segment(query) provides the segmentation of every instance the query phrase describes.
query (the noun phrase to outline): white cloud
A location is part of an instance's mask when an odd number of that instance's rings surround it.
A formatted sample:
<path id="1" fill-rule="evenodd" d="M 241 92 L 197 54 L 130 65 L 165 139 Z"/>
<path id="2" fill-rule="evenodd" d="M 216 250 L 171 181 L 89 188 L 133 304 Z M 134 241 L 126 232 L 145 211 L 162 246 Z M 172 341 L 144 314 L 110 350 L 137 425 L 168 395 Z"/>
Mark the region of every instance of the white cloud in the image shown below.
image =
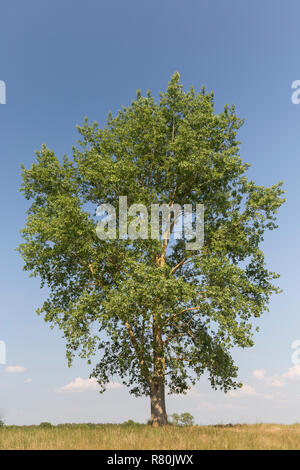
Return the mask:
<path id="1" fill-rule="evenodd" d="M 300 365 L 295 365 L 291 367 L 290 367 L 286 373 L 282 375 L 283 378 L 287 380 L 296 380 L 300 378 Z"/>
<path id="2" fill-rule="evenodd" d="M 230 392 L 229 391 L 229 396 L 233 397 L 234 398 L 245 397 L 249 397 L 253 396 L 261 398 L 266 400 L 270 400 L 274 399 L 274 396 L 270 394 L 266 394 L 258 392 L 257 391 L 254 387 L 245 384 L 238 390 L 234 390 Z"/>
<path id="3" fill-rule="evenodd" d="M 17 365 L 15 366 L 7 366 L 5 369 L 6 372 L 11 373 L 21 373 L 26 371 L 27 370 L 26 368 L 22 366 Z"/>
<path id="4" fill-rule="evenodd" d="M 25 383 L 31 383 L 32 381 L 32 379 L 31 378 L 27 378 L 24 382 Z"/>
<path id="5" fill-rule="evenodd" d="M 257 396 L 258 394 L 254 387 L 244 384 L 241 388 L 237 390 L 233 390 L 229 392 L 229 396 L 236 398 L 236 397 L 253 396 Z"/>
<path id="6" fill-rule="evenodd" d="M 275 374 L 271 376 L 266 376 L 266 371 L 261 369 L 257 369 L 253 371 L 253 375 L 256 379 L 260 380 L 264 380 L 265 384 L 270 387 L 279 388 L 284 387 L 288 381 L 300 380 L 300 365 L 294 365 L 288 369 L 288 371 L 282 374 Z"/>
<path id="7" fill-rule="evenodd" d="M 257 369 L 253 371 L 253 375 L 256 379 L 261 380 L 265 378 L 266 371 L 262 369 Z"/>
<path id="8" fill-rule="evenodd" d="M 59 389 L 61 390 L 59 391 L 68 391 L 75 392 L 73 391 L 81 392 L 91 390 L 97 390 L 99 386 L 95 378 L 88 379 L 84 379 L 79 377 Z"/>
<path id="9" fill-rule="evenodd" d="M 255 369 L 252 374 L 258 380 L 264 381 L 267 386 L 274 387 L 282 387 L 285 385 L 284 378 L 285 373 L 284 375 L 275 374 L 272 376 L 268 376 L 266 375 L 266 371 L 263 369 Z"/>
<path id="10" fill-rule="evenodd" d="M 275 375 L 276 376 L 271 376 L 267 378 L 267 384 L 272 387 L 283 387 L 285 384 L 283 380 L 279 377 Z"/>
<path id="11" fill-rule="evenodd" d="M 59 391 L 66 392 L 81 392 L 97 390 L 99 389 L 99 385 L 97 382 L 96 378 L 90 378 L 84 379 L 78 376 L 75 380 L 67 384 L 59 389 Z M 107 384 L 107 388 L 110 389 L 116 389 L 122 387 L 122 384 L 113 382 L 111 382 Z"/>
<path id="12" fill-rule="evenodd" d="M 107 386 L 108 389 L 118 389 L 122 387 L 122 384 L 121 383 L 113 382 L 109 382 Z"/>

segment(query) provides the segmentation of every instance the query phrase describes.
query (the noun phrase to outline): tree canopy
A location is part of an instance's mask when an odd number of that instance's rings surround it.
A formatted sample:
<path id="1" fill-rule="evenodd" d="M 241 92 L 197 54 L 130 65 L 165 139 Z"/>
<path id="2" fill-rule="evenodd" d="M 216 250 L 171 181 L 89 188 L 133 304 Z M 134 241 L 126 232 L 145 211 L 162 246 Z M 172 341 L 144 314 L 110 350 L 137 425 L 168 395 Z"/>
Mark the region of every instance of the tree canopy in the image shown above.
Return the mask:
<path id="1" fill-rule="evenodd" d="M 248 347 L 253 345 L 253 319 L 259 317 L 267 308 L 271 295 L 279 290 L 274 283 L 277 275 L 267 269 L 261 247 L 265 231 L 276 229 L 276 212 L 283 202 L 281 182 L 266 188 L 247 179 L 248 164 L 241 160 L 237 133 L 243 122 L 236 114 L 235 108 L 227 106 L 218 115 L 214 109 L 214 95 L 203 90 L 197 94 L 193 88 L 185 92 L 180 82 L 179 73 L 175 73 L 157 102 L 149 90 L 144 97 L 140 91 L 128 107 L 123 107 L 114 118 L 110 113 L 104 128 L 85 119 L 79 128 L 80 144 L 74 147 L 71 159 L 64 155 L 61 160 L 44 144 L 30 169 L 22 168 L 23 181 L 21 190 L 31 203 L 23 232 L 24 242 L 18 247 L 25 263 L 24 268 L 50 288 L 50 296 L 38 311 L 51 325 L 57 325 L 63 331 L 69 363 L 75 353 L 89 360 L 94 356 L 98 363 L 91 373 L 98 381 L 102 392 L 113 375 L 117 375 L 135 396 L 150 395 L 153 421 L 163 425 L 166 421 L 164 390 L 166 386 L 169 393 L 183 393 L 207 371 L 212 387 L 227 390 L 241 386 L 237 380 L 238 370 L 231 356 L 232 346 Z M 127 196 L 128 204 L 140 203 L 148 207 L 152 204 L 203 204 L 205 209 L 204 228 L 205 240 L 201 250 L 186 250 L 187 239 L 167 239 L 162 233 L 160 239 L 130 239 L 100 240 L 96 235 L 97 219 L 94 212 L 99 204 L 109 203 L 118 208 L 119 196 Z"/>

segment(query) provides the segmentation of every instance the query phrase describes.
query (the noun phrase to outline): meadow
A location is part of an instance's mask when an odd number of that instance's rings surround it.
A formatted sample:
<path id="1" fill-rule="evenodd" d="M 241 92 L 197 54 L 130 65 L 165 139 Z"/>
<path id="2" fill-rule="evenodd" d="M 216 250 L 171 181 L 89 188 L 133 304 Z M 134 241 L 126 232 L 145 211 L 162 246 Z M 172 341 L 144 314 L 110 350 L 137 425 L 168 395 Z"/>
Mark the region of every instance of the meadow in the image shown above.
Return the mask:
<path id="1" fill-rule="evenodd" d="M 0 426 L 0 450 L 7 450 L 13 449 L 22 450 L 80 450 L 148 450 L 246 450 L 269 450 L 300 449 L 300 424 L 287 425 L 269 424 L 222 426 L 166 426 L 162 428 L 154 428 L 148 425 L 138 424 L 133 425 L 119 424 L 68 424 L 62 425 L 45 427 L 41 426 Z"/>

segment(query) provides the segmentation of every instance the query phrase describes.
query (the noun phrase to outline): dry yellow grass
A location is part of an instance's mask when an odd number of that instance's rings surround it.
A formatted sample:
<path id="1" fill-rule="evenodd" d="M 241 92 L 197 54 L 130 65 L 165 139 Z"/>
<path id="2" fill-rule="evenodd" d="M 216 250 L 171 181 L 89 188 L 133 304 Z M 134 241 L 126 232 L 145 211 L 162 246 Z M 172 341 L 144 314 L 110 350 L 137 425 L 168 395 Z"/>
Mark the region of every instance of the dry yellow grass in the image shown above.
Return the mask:
<path id="1" fill-rule="evenodd" d="M 123 425 L 70 425 L 47 428 L 36 426 L 19 427 L 15 426 L 5 426 L 0 429 L 0 449 L 36 450 L 43 449 L 66 449 L 131 450 L 196 450 L 206 449 L 231 450 L 248 449 L 252 450 L 275 449 L 300 449 L 300 424 L 288 425 L 266 424 L 257 424 L 255 425 L 238 425 L 231 427 L 197 426 L 189 427 L 181 427 L 167 426 L 163 428 L 155 429 L 150 426 L 144 425 L 127 426 Z"/>

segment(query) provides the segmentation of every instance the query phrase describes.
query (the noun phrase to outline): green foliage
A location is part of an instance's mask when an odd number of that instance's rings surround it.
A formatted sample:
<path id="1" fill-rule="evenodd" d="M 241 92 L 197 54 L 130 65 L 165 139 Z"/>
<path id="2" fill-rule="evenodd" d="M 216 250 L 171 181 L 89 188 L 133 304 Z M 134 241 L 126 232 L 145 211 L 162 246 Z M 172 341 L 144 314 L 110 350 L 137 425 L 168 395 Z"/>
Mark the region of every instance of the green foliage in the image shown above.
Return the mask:
<path id="1" fill-rule="evenodd" d="M 183 426 L 192 426 L 194 423 L 194 417 L 190 414 L 191 413 L 185 412 L 181 414 L 180 419 L 181 422 Z"/>
<path id="2" fill-rule="evenodd" d="M 150 92 L 144 98 L 139 91 L 135 100 L 115 116 L 109 115 L 106 126 L 101 130 L 97 123 L 89 124 L 87 119 L 78 128 L 81 138 L 79 147 L 74 147 L 71 160 L 65 155 L 61 161 L 44 144 L 30 169 L 22 168 L 22 193 L 31 203 L 23 232 L 24 242 L 18 248 L 25 262 L 24 269 L 40 279 L 42 286 L 47 285 L 51 294 L 38 311 L 51 326 L 58 326 L 63 332 L 70 364 L 75 353 L 88 360 L 96 354 L 98 362 L 91 375 L 97 378 L 101 391 L 116 373 L 135 395 L 149 394 L 149 385 L 156 376 L 162 377 L 170 393 L 184 393 L 207 371 L 212 387 L 227 390 L 241 386 L 236 380 L 238 371 L 231 356 L 231 348 L 253 346 L 253 323 L 267 308 L 270 296 L 280 290 L 272 283 L 278 276 L 266 268 L 261 245 L 265 231 L 274 229 L 277 210 L 283 204 L 281 183 L 265 187 L 248 180 L 246 173 L 249 165 L 240 159 L 237 133 L 243 122 L 236 115 L 234 106 L 226 106 L 221 113 L 215 114 L 213 93 L 195 93 L 194 89 L 184 92 L 177 72 L 172 77 L 167 89 L 156 103 Z M 151 203 L 187 204 L 203 203 L 205 208 L 205 243 L 200 251 L 186 251 L 184 238 L 167 243 L 163 240 L 112 240 L 100 241 L 96 235 L 95 208 L 102 203 L 111 203 L 118 209 L 118 196 L 127 196 L 129 205 L 140 202 L 149 207 Z"/>
<path id="3" fill-rule="evenodd" d="M 177 426 L 192 426 L 194 423 L 194 418 L 190 413 L 186 412 L 185 412 L 180 415 L 176 413 L 173 413 L 171 416 L 172 420 L 171 424 Z"/>
<path id="4" fill-rule="evenodd" d="M 5 425 L 5 421 L 1 419 L 0 420 L 0 427 Z"/>
<path id="5" fill-rule="evenodd" d="M 54 426 L 49 422 L 41 422 L 39 426 L 39 427 L 44 428 L 51 428 Z"/>
<path id="6" fill-rule="evenodd" d="M 142 424 L 138 422 L 133 421 L 135 420 L 130 419 L 130 420 L 123 422 L 122 425 L 127 426 L 142 426 Z"/>
<path id="7" fill-rule="evenodd" d="M 172 420 L 172 424 L 176 426 L 178 426 L 180 421 L 180 415 L 176 413 L 173 413 L 171 416 Z"/>

